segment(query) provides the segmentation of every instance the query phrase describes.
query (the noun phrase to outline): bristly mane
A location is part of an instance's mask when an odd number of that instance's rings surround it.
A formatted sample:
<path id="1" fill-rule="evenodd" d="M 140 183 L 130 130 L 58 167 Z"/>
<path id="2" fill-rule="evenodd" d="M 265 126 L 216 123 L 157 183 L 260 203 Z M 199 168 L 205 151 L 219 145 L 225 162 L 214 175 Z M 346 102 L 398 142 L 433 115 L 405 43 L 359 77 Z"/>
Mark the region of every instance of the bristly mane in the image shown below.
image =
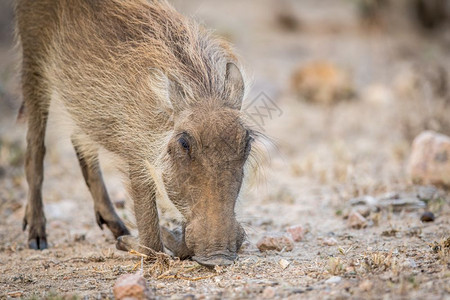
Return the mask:
<path id="1" fill-rule="evenodd" d="M 192 99 L 221 98 L 225 97 L 223 88 L 226 63 L 231 61 L 237 64 L 237 60 L 228 43 L 211 34 L 196 23 L 182 16 L 166 1 L 154 1 L 150 4 L 145 1 L 123 1 L 113 0 L 108 2 L 101 7 L 109 11 L 103 15 L 114 17 L 96 21 L 102 25 L 102 34 L 116 36 L 120 42 L 113 51 L 120 53 L 127 53 L 127 57 L 121 57 L 126 61 L 130 52 L 134 54 L 130 63 L 137 67 L 154 68 L 161 71 L 171 80 L 180 84 L 186 97 Z"/>
<path id="2" fill-rule="evenodd" d="M 55 90 L 82 131 L 92 133 L 93 142 L 108 144 L 108 150 L 122 149 L 141 157 L 153 156 L 148 151 L 161 148 L 156 145 L 162 142 L 170 129 L 170 104 L 167 85 L 168 81 L 177 83 L 183 96 L 177 98 L 176 105 L 188 107 L 203 101 L 227 99 L 224 83 L 227 63 L 232 62 L 243 69 L 228 43 L 214 36 L 194 22 L 182 16 L 166 1 L 126 1 L 118 0 L 100 1 L 70 0 L 72 5 L 56 5 L 58 22 L 49 47 L 49 61 L 45 62 L 48 77 Z M 96 114 L 87 114 L 83 108 L 87 102 Z M 105 125 L 104 129 L 94 126 L 99 122 Z M 111 119 L 111 110 L 116 112 L 115 118 Z M 148 135 L 149 128 L 152 128 L 153 136 Z M 104 137 L 112 137 L 107 143 Z M 137 147 L 145 141 L 145 147 Z M 129 132 L 134 132 L 134 137 L 130 136 Z M 67 82 L 71 83 L 70 87 L 65 86 Z M 117 115 L 121 117 L 117 124 Z M 157 136 L 158 132 L 164 136 Z"/>

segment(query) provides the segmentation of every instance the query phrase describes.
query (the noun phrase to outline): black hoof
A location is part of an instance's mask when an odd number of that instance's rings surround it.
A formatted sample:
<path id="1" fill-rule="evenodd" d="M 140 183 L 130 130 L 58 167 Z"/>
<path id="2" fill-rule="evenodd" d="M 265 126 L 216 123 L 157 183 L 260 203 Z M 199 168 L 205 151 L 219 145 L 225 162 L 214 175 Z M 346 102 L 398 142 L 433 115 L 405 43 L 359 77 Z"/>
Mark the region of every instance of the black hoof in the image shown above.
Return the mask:
<path id="1" fill-rule="evenodd" d="M 138 238 L 134 237 L 130 235 L 124 235 L 117 238 L 116 247 L 119 250 L 124 251 L 128 251 L 126 252 L 133 250 L 146 254 L 146 250 L 141 247 L 140 247 L 139 243 Z"/>
<path id="2" fill-rule="evenodd" d="M 116 249 L 123 251 L 124 251 L 128 252 L 129 250 L 129 249 L 126 244 L 127 243 L 124 243 L 122 235 L 121 237 L 118 237 L 117 240 L 116 245 Z"/>
<path id="3" fill-rule="evenodd" d="M 45 238 L 35 238 L 28 240 L 28 245 L 30 249 L 39 250 L 47 249 L 48 247 L 48 246 L 47 242 Z"/>

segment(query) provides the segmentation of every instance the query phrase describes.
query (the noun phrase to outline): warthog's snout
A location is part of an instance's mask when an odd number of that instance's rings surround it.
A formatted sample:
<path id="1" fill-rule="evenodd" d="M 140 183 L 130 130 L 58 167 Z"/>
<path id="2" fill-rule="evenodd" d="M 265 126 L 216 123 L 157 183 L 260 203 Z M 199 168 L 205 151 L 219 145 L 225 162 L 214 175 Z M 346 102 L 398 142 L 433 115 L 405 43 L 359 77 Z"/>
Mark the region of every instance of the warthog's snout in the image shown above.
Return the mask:
<path id="1" fill-rule="evenodd" d="M 212 222 L 214 218 L 210 218 L 206 223 L 205 220 L 197 220 L 186 227 L 186 238 L 187 246 L 191 251 L 192 255 L 192 259 L 202 265 L 209 267 L 213 267 L 217 265 L 224 266 L 231 265 L 238 257 L 237 253 L 239 250 L 245 237 L 245 232 L 239 223 L 233 218 L 231 218 L 226 221 L 222 220 L 221 224 Z"/>
<path id="2" fill-rule="evenodd" d="M 213 267 L 217 265 L 223 266 L 227 266 L 232 264 L 237 258 L 237 254 L 227 251 L 219 251 L 214 253 L 213 253 L 208 256 L 193 256 L 192 259 L 202 265 L 208 267 Z"/>

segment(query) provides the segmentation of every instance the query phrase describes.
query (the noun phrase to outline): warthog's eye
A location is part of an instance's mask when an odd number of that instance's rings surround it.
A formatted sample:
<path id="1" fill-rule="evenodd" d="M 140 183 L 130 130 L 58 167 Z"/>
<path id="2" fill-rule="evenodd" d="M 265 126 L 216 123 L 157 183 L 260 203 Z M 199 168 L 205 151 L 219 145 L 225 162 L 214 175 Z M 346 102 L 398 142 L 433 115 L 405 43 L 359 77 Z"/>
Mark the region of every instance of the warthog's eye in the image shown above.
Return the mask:
<path id="1" fill-rule="evenodd" d="M 178 142 L 184 151 L 189 152 L 190 148 L 190 146 L 189 142 L 186 137 L 185 139 L 185 137 L 183 137 L 183 136 L 178 139 Z"/>

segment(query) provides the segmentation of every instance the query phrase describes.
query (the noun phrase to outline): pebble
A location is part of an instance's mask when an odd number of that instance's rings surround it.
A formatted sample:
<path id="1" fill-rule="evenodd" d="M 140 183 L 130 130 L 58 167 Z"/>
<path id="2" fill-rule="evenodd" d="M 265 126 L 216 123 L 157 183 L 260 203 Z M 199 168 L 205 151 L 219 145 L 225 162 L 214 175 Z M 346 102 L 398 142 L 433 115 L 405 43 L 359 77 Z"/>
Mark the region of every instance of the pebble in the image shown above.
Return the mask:
<path id="1" fill-rule="evenodd" d="M 336 284 L 340 282 L 341 282 L 342 278 L 339 276 L 333 276 L 331 277 L 325 281 L 325 283 L 330 284 Z"/>
<path id="2" fill-rule="evenodd" d="M 433 186 L 420 186 L 417 194 L 418 198 L 422 200 L 427 202 L 433 199 L 438 192 L 437 188 Z"/>
<path id="3" fill-rule="evenodd" d="M 357 229 L 364 228 L 367 226 L 367 220 L 359 213 L 355 211 L 352 211 L 349 215 L 348 219 L 348 223 L 349 227 Z"/>
<path id="4" fill-rule="evenodd" d="M 293 241 L 298 242 L 299 242 L 302 240 L 303 240 L 305 233 L 303 226 L 299 225 L 296 225 L 286 228 L 286 232 L 289 233 L 293 240 Z"/>
<path id="5" fill-rule="evenodd" d="M 415 138 L 413 142 L 411 155 L 409 162 L 409 172 L 411 180 L 415 183 L 450 186 L 450 137 L 431 131 L 424 131 Z"/>
<path id="6" fill-rule="evenodd" d="M 287 268 L 290 264 L 290 262 L 285 259 L 280 259 L 278 263 L 279 263 L 279 264 L 283 270 Z"/>
<path id="7" fill-rule="evenodd" d="M 15 291 L 11 292 L 8 292 L 7 295 L 8 297 L 15 298 L 21 297 L 23 295 L 23 291 Z"/>
<path id="8" fill-rule="evenodd" d="M 113 289 L 114 297 L 119 300 L 122 299 L 132 300 L 130 299 L 138 300 L 151 299 L 152 297 L 145 278 L 138 272 L 134 274 L 126 274 L 119 277 L 116 282 Z"/>
<path id="9" fill-rule="evenodd" d="M 257 246 L 258 248 L 261 252 L 271 250 L 282 251 L 283 249 L 286 251 L 292 251 L 294 247 L 294 243 L 292 239 L 286 235 L 278 233 L 274 233 L 272 234 L 268 234 L 264 236 L 257 242 Z"/>
<path id="10" fill-rule="evenodd" d="M 420 220 L 423 222 L 433 222 L 435 219 L 435 217 L 433 213 L 431 212 L 424 212 L 421 216 Z"/>
<path id="11" fill-rule="evenodd" d="M 324 245 L 328 246 L 332 246 L 337 245 L 338 242 L 337 241 L 335 238 L 328 238 L 324 240 L 323 243 Z"/>

